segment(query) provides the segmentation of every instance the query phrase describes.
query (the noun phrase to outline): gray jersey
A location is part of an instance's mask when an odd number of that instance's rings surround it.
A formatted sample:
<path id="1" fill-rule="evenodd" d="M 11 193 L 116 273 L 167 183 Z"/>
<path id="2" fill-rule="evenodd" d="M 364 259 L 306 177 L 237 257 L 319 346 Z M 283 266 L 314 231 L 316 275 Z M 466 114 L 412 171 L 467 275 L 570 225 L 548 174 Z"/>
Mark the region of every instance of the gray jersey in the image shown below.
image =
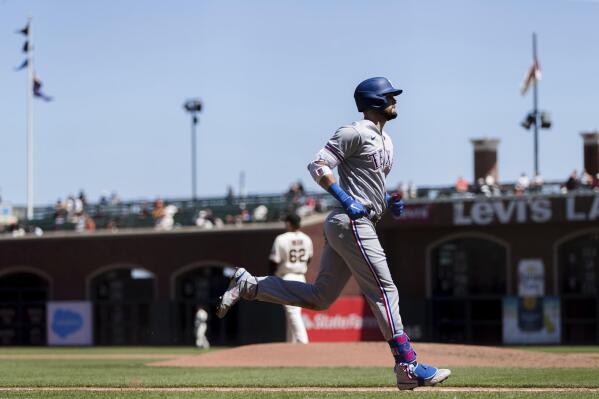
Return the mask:
<path id="1" fill-rule="evenodd" d="M 339 174 L 340 185 L 348 194 L 368 208 L 372 208 L 379 218 L 385 210 L 386 206 L 385 196 L 386 190 L 385 177 L 390 172 L 393 162 L 393 145 L 389 136 L 383 130 L 382 135 L 374 123 L 368 120 L 361 120 L 339 128 L 323 148 L 336 158 Z"/>
<path id="2" fill-rule="evenodd" d="M 330 306 L 339 295 L 351 275 L 354 276 L 373 312 L 384 336 L 388 340 L 403 333 L 403 325 L 399 311 L 399 295 L 388 267 L 384 250 L 379 242 L 373 220 L 363 217 L 352 221 L 343 209 L 336 209 L 330 213 L 324 224 L 325 242 L 320 263 L 320 271 L 314 284 L 304 284 L 275 277 L 260 277 L 255 280 L 259 288 L 252 294 L 245 294 L 244 298 L 322 310 Z M 385 194 L 385 179 L 393 163 L 393 148 L 389 136 L 380 132 L 372 122 L 363 120 L 339 128 L 308 167 L 313 178 L 318 182 L 322 177 L 330 174 L 338 166 L 340 184 L 344 190 L 362 204 L 373 209 L 379 217 L 386 207 Z"/>

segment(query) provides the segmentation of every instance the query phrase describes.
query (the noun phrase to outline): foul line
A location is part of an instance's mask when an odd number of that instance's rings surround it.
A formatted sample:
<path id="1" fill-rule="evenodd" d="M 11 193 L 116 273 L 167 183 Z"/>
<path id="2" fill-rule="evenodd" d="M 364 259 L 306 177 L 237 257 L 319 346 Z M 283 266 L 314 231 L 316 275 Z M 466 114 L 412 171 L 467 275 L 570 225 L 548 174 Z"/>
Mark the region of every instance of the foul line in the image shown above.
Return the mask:
<path id="1" fill-rule="evenodd" d="M 395 392 L 399 390 L 394 387 L 145 387 L 141 386 L 137 387 L 89 387 L 81 386 L 79 387 L 0 387 L 0 392 L 32 392 L 36 391 L 49 392 L 79 391 L 94 392 Z M 588 388 L 576 387 L 564 388 L 542 387 L 511 388 L 507 387 L 418 387 L 414 391 L 445 392 L 454 392 L 458 393 L 477 392 L 518 392 L 537 393 L 560 392 L 588 392 L 599 393 L 599 388 Z"/>

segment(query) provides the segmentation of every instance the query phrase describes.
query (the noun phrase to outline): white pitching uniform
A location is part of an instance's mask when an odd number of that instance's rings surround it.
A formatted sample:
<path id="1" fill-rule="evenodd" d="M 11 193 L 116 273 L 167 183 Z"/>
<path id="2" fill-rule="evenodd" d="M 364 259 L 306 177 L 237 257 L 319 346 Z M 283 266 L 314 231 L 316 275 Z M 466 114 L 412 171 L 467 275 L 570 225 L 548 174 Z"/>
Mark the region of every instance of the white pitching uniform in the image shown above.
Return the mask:
<path id="1" fill-rule="evenodd" d="M 313 245 L 311 239 L 305 234 L 300 231 L 287 232 L 276 237 L 271 251 L 270 260 L 278 265 L 275 275 L 284 280 L 291 281 L 306 282 L 305 276 L 308 266 L 308 261 L 313 257 Z M 284 305 L 287 323 L 287 341 L 290 342 L 308 343 L 308 338 L 305 326 L 302 319 L 301 312 L 301 308 L 297 306 Z"/>
<path id="2" fill-rule="evenodd" d="M 196 311 L 195 320 L 196 344 L 197 348 L 208 349 L 210 346 L 209 342 L 206 336 L 207 327 L 208 313 L 204 309 L 200 308 Z"/>

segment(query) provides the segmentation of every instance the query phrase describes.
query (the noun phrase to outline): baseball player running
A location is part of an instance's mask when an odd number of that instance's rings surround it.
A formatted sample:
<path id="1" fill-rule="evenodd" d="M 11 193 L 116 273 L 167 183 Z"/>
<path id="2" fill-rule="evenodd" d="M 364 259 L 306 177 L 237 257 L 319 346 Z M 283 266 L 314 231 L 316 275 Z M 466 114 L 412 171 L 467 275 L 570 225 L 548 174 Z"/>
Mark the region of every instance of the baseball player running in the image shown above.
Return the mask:
<path id="1" fill-rule="evenodd" d="M 286 228 L 287 232 L 276 237 L 271 251 L 270 260 L 276 269 L 275 275 L 284 280 L 289 281 L 298 281 L 304 283 L 306 282 L 305 275 L 307 271 L 308 265 L 313 255 L 313 246 L 311 238 L 299 230 L 300 226 L 300 218 L 295 214 L 290 214 L 285 219 Z M 307 332 L 301 314 L 301 308 L 297 306 L 284 305 L 287 324 L 287 342 L 307 344 L 309 342 Z"/>
<path id="2" fill-rule="evenodd" d="M 298 306 L 319 310 L 328 308 L 338 296 L 352 274 L 355 278 L 372 310 L 395 359 L 395 371 L 398 389 L 412 389 L 418 386 L 431 386 L 445 381 L 452 372 L 447 369 L 441 369 L 418 362 L 408 335 L 404 332 L 398 304 L 398 291 L 391 277 L 385 254 L 376 234 L 375 225 L 388 207 L 395 216 L 402 215 L 403 201 L 397 196 L 392 196 L 386 193 L 385 179 L 393 164 L 393 147 L 390 137 L 382 130 L 386 122 L 397 117 L 395 96 L 401 95 L 402 90 L 395 88 L 387 78 L 375 77 L 361 82 L 355 90 L 354 96 L 358 111 L 364 113 L 364 119 L 339 128 L 308 166 L 310 173 L 316 182 L 339 201 L 339 207 L 333 210 L 327 218 L 324 227 L 326 242 L 321 259 L 320 272 L 314 284 L 283 280 L 275 276 L 255 277 L 241 267 L 237 269 L 227 290 L 220 299 L 216 314 L 221 318 L 241 298 Z M 339 184 L 331 170 L 338 168 Z"/>

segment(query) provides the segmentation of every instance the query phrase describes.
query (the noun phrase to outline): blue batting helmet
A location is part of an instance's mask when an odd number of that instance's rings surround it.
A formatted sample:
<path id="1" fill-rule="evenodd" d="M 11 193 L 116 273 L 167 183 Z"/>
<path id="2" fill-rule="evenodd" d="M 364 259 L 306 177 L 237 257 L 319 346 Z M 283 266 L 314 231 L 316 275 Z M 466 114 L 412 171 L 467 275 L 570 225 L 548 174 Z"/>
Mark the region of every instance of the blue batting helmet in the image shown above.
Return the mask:
<path id="1" fill-rule="evenodd" d="M 362 112 L 369 108 L 383 110 L 389 105 L 388 97 L 389 95 L 396 96 L 402 93 L 403 90 L 395 88 L 387 78 L 383 77 L 374 77 L 362 81 L 356 88 L 354 94 L 355 101 L 359 112 Z"/>

